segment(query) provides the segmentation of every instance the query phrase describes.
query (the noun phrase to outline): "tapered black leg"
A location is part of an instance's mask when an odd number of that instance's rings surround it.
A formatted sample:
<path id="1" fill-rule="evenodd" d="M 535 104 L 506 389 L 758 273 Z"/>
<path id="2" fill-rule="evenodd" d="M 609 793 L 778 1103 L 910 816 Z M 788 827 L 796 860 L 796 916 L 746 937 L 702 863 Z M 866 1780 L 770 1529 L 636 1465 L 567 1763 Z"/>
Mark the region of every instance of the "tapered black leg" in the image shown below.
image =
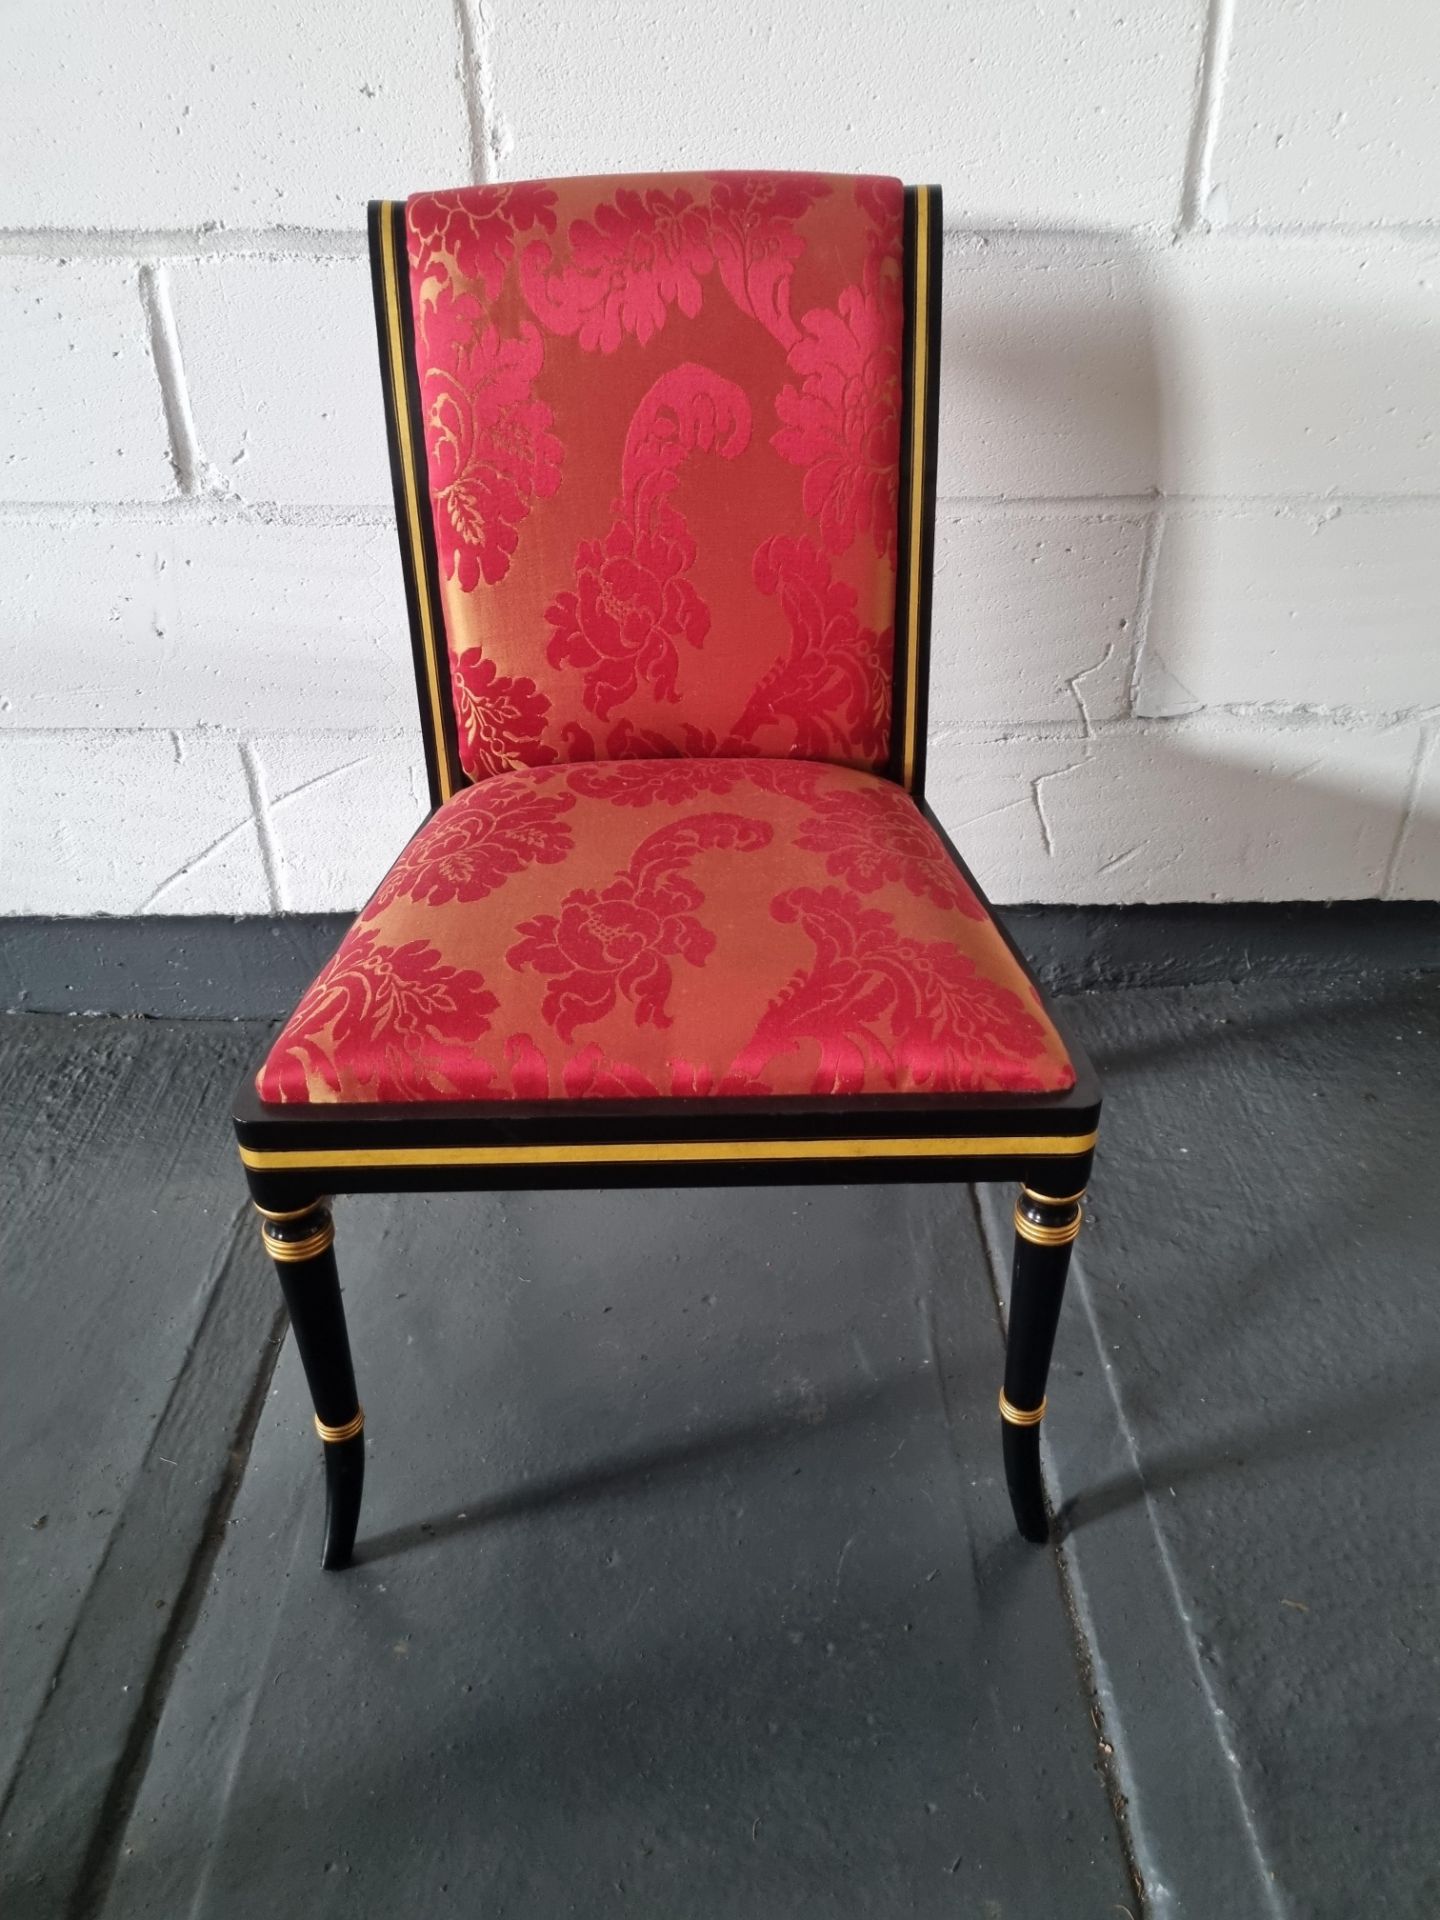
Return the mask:
<path id="1" fill-rule="evenodd" d="M 333 1247 L 334 1227 L 327 1205 L 319 1200 L 307 1208 L 284 1214 L 262 1213 L 262 1237 L 277 1270 L 315 1410 L 315 1423 L 323 1444 L 326 1478 L 326 1518 L 321 1567 L 337 1571 L 350 1563 L 362 1500 L 364 1469 L 363 1409 L 359 1405 Z"/>
<path id="2" fill-rule="evenodd" d="M 1049 1532 L 1040 1467 L 1039 1434 L 1046 1403 L 1045 1390 L 1072 1246 L 1081 1226 L 1080 1192 L 1054 1199 L 1027 1185 L 1021 1189 L 1014 1216 L 1016 1238 L 1008 1326 L 1004 1385 L 1000 1398 L 1006 1479 L 1017 1528 L 1026 1541 L 1045 1543 Z"/>

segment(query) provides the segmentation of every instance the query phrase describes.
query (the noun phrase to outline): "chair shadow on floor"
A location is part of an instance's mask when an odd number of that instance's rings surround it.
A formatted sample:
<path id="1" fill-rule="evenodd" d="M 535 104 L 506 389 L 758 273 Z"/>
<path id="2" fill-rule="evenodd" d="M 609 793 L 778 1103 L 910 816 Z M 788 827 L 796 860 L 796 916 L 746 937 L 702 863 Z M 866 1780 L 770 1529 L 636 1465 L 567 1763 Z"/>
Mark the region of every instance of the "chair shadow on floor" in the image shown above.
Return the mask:
<path id="1" fill-rule="evenodd" d="M 1119 1095 L 1111 1077 L 1213 1052 L 1222 1046 L 1273 1040 L 1292 1032 L 1303 1033 L 1313 1029 L 1317 1019 L 1342 1021 L 1351 1016 L 1369 1016 L 1405 1006 L 1412 990 L 1408 978 L 1402 981 L 1328 980 L 1321 974 L 1298 974 L 1283 978 L 1268 976 L 1294 996 L 1305 993 L 1305 1000 L 1257 1012 L 1246 1008 L 1242 1018 L 1234 1017 L 1188 1033 L 1143 1040 L 1120 1046 L 1093 1043 L 1090 1048 L 1093 1065 L 1107 1080 L 1112 1097 Z M 1244 978 L 1234 981 L 1238 989 L 1247 984 Z"/>
<path id="2" fill-rule="evenodd" d="M 1055 1513 L 1055 1538 L 1058 1545 L 1076 1533 L 1163 1490 L 1167 1492 L 1187 1482 L 1250 1469 L 1259 1460 L 1268 1465 L 1337 1453 L 1361 1442 L 1373 1445 L 1388 1439 L 1399 1448 L 1403 1429 L 1423 1419 L 1440 1398 L 1440 1356 L 1433 1356 L 1396 1376 L 1378 1403 L 1371 1383 L 1357 1384 L 1355 1394 L 1308 1406 L 1300 1413 L 1282 1422 L 1260 1420 L 1228 1426 L 1226 1432 L 1203 1445 L 1163 1452 L 1139 1468 L 1093 1484 L 1064 1501 Z"/>
<path id="3" fill-rule="evenodd" d="M 574 1470 L 524 1482 L 498 1493 L 490 1490 L 454 1510 L 367 1537 L 357 1547 L 356 1563 L 368 1565 L 434 1545 L 500 1521 L 589 1501 L 635 1493 L 657 1478 L 711 1468 L 828 1428 L 861 1422 L 886 1402 L 892 1407 L 897 1399 L 930 1400 L 935 1385 L 923 1372 L 916 1370 L 825 1392 L 823 1413 L 809 1401 L 765 1416 L 715 1425 L 676 1441 L 609 1456 Z"/>
<path id="4" fill-rule="evenodd" d="M 1203 1264 L 1188 1279 L 1205 1287 L 1210 1311 L 1183 1348 L 1184 1381 L 1168 1369 L 1144 1383 L 1146 1406 L 1176 1406 L 1210 1383 L 1222 1407 L 1238 1354 L 1292 1353 L 1297 1284 L 1327 1287 L 1353 1302 L 1353 1384 L 1294 1406 L 1296 1376 L 1277 1366 L 1276 1391 L 1288 1394 L 1289 1410 L 1226 1418 L 1223 1430 L 1200 1442 L 1159 1451 L 1132 1468 L 1087 1486 L 1063 1502 L 1055 1518 L 1061 1540 L 1163 1489 L 1245 1468 L 1386 1446 L 1400 1459 L 1411 1457 L 1399 1434 L 1428 1416 L 1440 1397 L 1440 1340 L 1424 1345 L 1425 1329 L 1403 1302 L 1429 1268 L 1433 1229 L 1440 1225 L 1440 1201 L 1433 1197 L 1434 1128 L 1382 1124 L 1396 1054 L 1368 1044 L 1415 1027 L 1418 983 L 1407 977 L 1375 982 L 1257 983 L 1266 1001 L 1252 1016 L 1238 997 L 1233 1019 L 1131 1046 L 1094 1046 L 1098 1064 L 1113 1076 L 1178 1064 L 1228 1045 L 1263 1063 L 1267 1045 L 1291 1035 L 1312 1037 L 1317 1045 L 1288 1097 L 1275 1098 L 1265 1126 L 1292 1125 L 1308 1143 L 1298 1178 L 1283 1183 L 1287 1207 L 1266 1206 L 1264 1176 L 1227 1235 L 1225 1210 L 1214 1201 L 1180 1233 L 1203 1249 Z M 1397 1258 L 1401 1277 L 1389 1298 L 1348 1284 L 1350 1267 L 1361 1262 L 1386 1235 L 1386 1272 Z M 1344 1031 L 1367 1068 L 1337 1090 L 1324 1086 L 1325 1035 Z M 1214 1081 L 1191 1116 L 1202 1132 L 1216 1124 Z M 1342 1096 L 1321 1104 L 1332 1120 L 1301 1135 L 1314 1100 L 1328 1089 Z M 1411 1345 L 1396 1344 L 1386 1329 L 1395 1316 L 1413 1329 Z M 1141 1243 L 1122 1226 L 1128 1267 Z M 1103 1234 L 1104 1171 L 1097 1192 L 1098 1234 Z M 1198 1165 L 1193 1176 L 1202 1183 L 1191 1208 L 1202 1203 L 1208 1176 Z M 1263 1219 L 1267 1230 L 1257 1248 L 1250 1220 Z M 1327 1283 L 1311 1275 L 1316 1264 L 1333 1268 Z M 1112 1096 L 1123 1110 L 1124 1086 L 1111 1081 Z M 1092 1289 L 1081 1258 L 1080 1288 Z M 1397 1195 L 1417 1224 L 1393 1206 Z"/>

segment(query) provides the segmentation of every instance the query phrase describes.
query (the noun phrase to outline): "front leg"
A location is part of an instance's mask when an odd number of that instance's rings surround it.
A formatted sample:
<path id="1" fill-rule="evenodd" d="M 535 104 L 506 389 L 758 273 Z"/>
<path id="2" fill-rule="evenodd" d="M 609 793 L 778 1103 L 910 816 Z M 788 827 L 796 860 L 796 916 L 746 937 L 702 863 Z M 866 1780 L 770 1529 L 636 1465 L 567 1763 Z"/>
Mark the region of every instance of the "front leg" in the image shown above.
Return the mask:
<path id="1" fill-rule="evenodd" d="M 262 1239 L 275 1265 L 313 1401 L 316 1427 L 323 1443 L 327 1496 L 322 1568 L 336 1571 L 349 1565 L 359 1518 L 364 1478 L 364 1413 L 359 1404 L 333 1247 L 334 1225 L 326 1202 L 318 1200 L 307 1207 L 278 1215 L 260 1208 Z"/>
<path id="2" fill-rule="evenodd" d="M 1004 1384 L 1000 1397 L 1005 1474 L 1017 1528 L 1025 1539 L 1043 1545 L 1049 1533 L 1039 1458 L 1039 1432 L 1046 1405 L 1045 1391 L 1072 1246 L 1080 1230 L 1082 1192 L 1056 1199 L 1023 1185 L 1014 1216 L 1016 1238 L 1008 1323 Z"/>

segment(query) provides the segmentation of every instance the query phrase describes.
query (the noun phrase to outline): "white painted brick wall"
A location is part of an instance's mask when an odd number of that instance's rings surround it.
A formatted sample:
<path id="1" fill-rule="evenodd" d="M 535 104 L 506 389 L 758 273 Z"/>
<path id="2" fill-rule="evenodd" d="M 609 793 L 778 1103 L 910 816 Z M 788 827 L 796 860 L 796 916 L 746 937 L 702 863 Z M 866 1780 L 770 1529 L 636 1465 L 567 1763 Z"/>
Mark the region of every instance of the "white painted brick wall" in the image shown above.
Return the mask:
<path id="1" fill-rule="evenodd" d="M 393 516 L 377 511 L 365 522 L 304 519 L 296 523 L 174 516 L 157 524 L 140 516 L 0 519 L 0 729 L 122 728 L 270 730 L 378 727 L 393 731 L 415 725 L 414 685 Z"/>
<path id="2" fill-rule="evenodd" d="M 613 0 L 607 5 L 563 5 L 560 0 L 496 0 L 488 57 L 493 147 L 508 176 L 615 171 L 616 167 L 808 166 L 837 171 L 886 171 L 946 185 L 952 218 L 983 224 L 1126 226 L 1168 220 L 1181 166 L 1205 14 L 1197 0 L 1142 0 L 1129 6 L 1074 4 L 1072 0 L 930 0 L 886 6 L 859 0 L 669 0 Z"/>
<path id="3" fill-rule="evenodd" d="M 1293 222 L 1374 226 L 1435 222 L 1440 216 L 1440 155 L 1440 11 L 1432 5 L 1376 5 L 1374 0 L 1329 0 L 1308 7 L 1293 0 L 1239 0 L 1225 82 L 1225 109 L 1215 150 L 1213 193 L 1236 223 Z"/>
<path id="4" fill-rule="evenodd" d="M 1141 248 L 1132 237 L 953 235 L 946 257 L 941 484 L 951 495 L 1008 497 L 1140 492 L 1215 495 L 1440 493 L 1440 232 L 1431 239 L 1207 236 L 1200 241 Z"/>
<path id="5" fill-rule="evenodd" d="M 973 508 L 942 503 L 937 510 L 933 632 L 945 638 L 932 659 L 931 692 L 934 731 L 975 716 L 1022 726 L 1122 720 L 1128 712 L 1133 633 L 1148 523 L 1145 514 L 987 505 Z"/>
<path id="6" fill-rule="evenodd" d="M 204 260 L 175 266 L 170 275 L 171 295 L 198 448 L 209 484 L 251 500 L 314 505 L 373 505 L 391 498 L 383 415 L 377 404 L 373 326 L 366 326 L 372 297 L 368 262 L 356 257 L 344 259 L 253 258 Z"/>
<path id="7" fill-rule="evenodd" d="M 1437 697 L 1436 656 L 1440 649 L 1440 504 L 1342 503 L 1316 503 L 1307 513 L 1269 503 L 1176 508 L 1168 514 L 1156 562 L 1149 642 L 1140 665 L 1135 710 L 1144 717 L 1166 717 L 1213 707 L 1264 705 L 1280 710 L 1314 707 L 1378 717 L 1415 710 L 1418 693 Z"/>
<path id="8" fill-rule="evenodd" d="M 6 0 L 0 162 L 9 224 L 31 229 L 354 228 L 356 195 L 378 197 L 460 178 L 471 164 L 470 118 L 462 88 L 463 42 L 451 0 L 414 0 L 395 6 L 376 0 L 185 0 L 85 0 L 70 9 L 45 0 Z"/>
<path id="9" fill-rule="evenodd" d="M 163 401 L 150 348 L 146 297 L 153 294 L 135 263 L 11 257 L 0 265 L 0 499 L 57 501 L 160 500 L 173 491 L 174 477 Z"/>
<path id="10" fill-rule="evenodd" d="M 321 0 L 307 8 L 121 0 L 74 9 L 10 0 L 0 91 L 0 911 L 69 914 L 305 911 L 358 905 L 424 810 L 407 633 L 390 507 L 362 230 L 366 198 L 476 177 L 743 163 L 890 170 L 945 185 L 948 229 L 931 767 L 935 802 L 1002 902 L 1440 896 L 1440 17 L 1428 1 L 1160 0 L 1105 8 L 1090 0 L 944 0 L 884 10 L 863 0 L 616 1 L 587 9 L 548 0 Z"/>

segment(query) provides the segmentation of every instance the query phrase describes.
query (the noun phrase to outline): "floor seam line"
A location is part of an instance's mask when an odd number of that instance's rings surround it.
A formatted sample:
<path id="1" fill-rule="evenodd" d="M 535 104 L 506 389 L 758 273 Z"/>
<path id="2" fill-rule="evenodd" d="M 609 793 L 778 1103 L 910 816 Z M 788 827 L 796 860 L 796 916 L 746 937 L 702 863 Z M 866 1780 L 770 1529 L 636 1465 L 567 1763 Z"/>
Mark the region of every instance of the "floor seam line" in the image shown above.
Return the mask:
<path id="1" fill-rule="evenodd" d="M 1103 1752 L 1105 1723 L 1102 1704 L 1094 1683 L 1096 1651 L 1084 1627 L 1073 1589 L 1072 1576 L 1065 1556 L 1054 1536 L 1052 1519 L 1052 1550 L 1067 1621 L 1096 1740 L 1095 1763 L 1101 1777 L 1123 1857 L 1141 1911 L 1135 1920 L 1143 1920 L 1151 1906 L 1127 1811 L 1131 1796 L 1125 1794 L 1115 1756 L 1119 1749 L 1112 1740 L 1110 1757 Z M 1003 1249 L 992 1237 L 977 1186 L 969 1189 L 972 1211 L 989 1278 L 993 1304 L 1004 1342 L 1008 1324 L 1002 1293 Z M 1046 1503 L 1054 1515 L 1049 1486 L 1045 1487 Z"/>
<path id="2" fill-rule="evenodd" d="M 1092 1308 L 1083 1262 L 1077 1254 L 1072 1263 L 1072 1278 L 1098 1358 L 1119 1431 L 1143 1497 L 1147 1525 L 1163 1570 L 1167 1589 L 1225 1762 L 1234 1798 L 1251 1850 L 1266 1908 L 1275 1920 L 1288 1920 L 1289 1909 L 1275 1887 L 1251 1808 L 1241 1788 L 1241 1762 L 1224 1730 L 1225 1716 L 1197 1650 L 1173 1557 L 1161 1526 L 1141 1460 L 1133 1426 L 1125 1412 L 1114 1370 L 1110 1365 Z M 1083 1588 L 1083 1579 L 1076 1571 L 1077 1584 Z"/>
<path id="3" fill-rule="evenodd" d="M 283 1305 L 278 1303 L 262 1343 L 259 1361 L 230 1438 L 225 1465 L 176 1594 L 165 1632 L 155 1649 L 130 1729 L 100 1805 L 65 1920 L 97 1920 L 112 1888 L 128 1823 L 146 1774 L 155 1737 L 177 1671 L 198 1620 L 209 1576 L 225 1538 L 226 1526 L 247 1469 L 254 1440 L 280 1354 L 287 1322 Z M 243 1240 L 250 1208 L 244 1202 L 236 1208 L 229 1243 L 211 1292 L 211 1303 L 176 1379 L 176 1392 L 204 1336 L 206 1326 Z"/>

